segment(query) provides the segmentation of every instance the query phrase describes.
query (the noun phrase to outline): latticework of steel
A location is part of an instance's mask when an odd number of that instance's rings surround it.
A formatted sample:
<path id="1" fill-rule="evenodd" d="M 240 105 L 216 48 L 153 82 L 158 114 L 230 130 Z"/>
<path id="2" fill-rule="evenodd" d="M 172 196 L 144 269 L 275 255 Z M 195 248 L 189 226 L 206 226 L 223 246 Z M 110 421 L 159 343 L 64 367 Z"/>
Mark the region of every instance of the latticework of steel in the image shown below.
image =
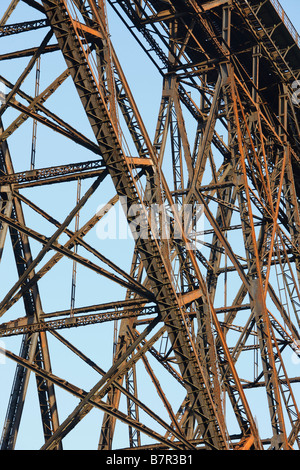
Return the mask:
<path id="1" fill-rule="evenodd" d="M 0 230 L 1 396 L 2 450 L 28 448 L 45 450 L 70 448 L 172 450 L 287 450 L 300 448 L 299 380 L 300 338 L 300 216 L 299 212 L 300 126 L 300 39 L 278 0 L 6 0 L 0 6 L 1 75 Z M 119 25 L 116 35 L 111 18 Z"/>

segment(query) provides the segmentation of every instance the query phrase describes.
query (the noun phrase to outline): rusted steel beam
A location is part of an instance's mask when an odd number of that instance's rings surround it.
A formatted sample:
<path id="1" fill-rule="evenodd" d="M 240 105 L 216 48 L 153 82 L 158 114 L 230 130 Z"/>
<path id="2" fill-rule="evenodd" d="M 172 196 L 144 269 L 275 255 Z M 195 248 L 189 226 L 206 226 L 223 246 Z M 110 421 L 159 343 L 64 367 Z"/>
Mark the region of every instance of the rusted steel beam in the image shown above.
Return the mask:
<path id="1" fill-rule="evenodd" d="M 120 311 L 131 310 L 133 311 L 138 310 L 142 310 L 143 308 L 149 301 L 147 298 L 136 298 L 132 299 L 126 299 L 126 300 L 110 302 L 102 304 L 97 304 L 80 307 L 76 307 L 74 310 L 74 315 L 78 314 L 91 313 L 96 313 L 100 311 L 111 311 L 109 310 L 117 311 L 122 310 Z M 45 320 L 61 316 L 65 316 L 69 315 L 70 311 L 69 309 L 67 310 L 62 310 L 43 314 L 42 319 Z"/>
<path id="2" fill-rule="evenodd" d="M 0 177 L 0 185 L 11 184 L 16 184 L 16 187 L 23 183 L 32 183 L 40 181 L 48 180 L 53 181 L 59 181 L 59 178 L 62 176 L 73 174 L 78 178 L 83 177 L 86 171 L 95 170 L 95 169 L 104 171 L 103 160 L 92 160 L 76 163 L 71 163 L 63 165 L 37 169 L 29 170 L 12 174 L 2 175 Z"/>
<path id="3" fill-rule="evenodd" d="M 104 414 L 99 449 L 111 450 L 117 419 L 123 421 L 128 428 L 131 448 L 141 448 L 139 410 L 148 408 L 137 399 L 140 392 L 137 361 L 143 361 L 171 420 L 163 440 L 148 428 L 146 434 L 156 440 L 152 448 L 227 448 L 248 450 L 268 446 L 272 449 L 300 447 L 298 407 L 293 388 L 298 378 L 290 377 L 285 362 L 285 348 L 298 352 L 300 316 L 299 259 L 298 155 L 299 139 L 298 109 L 292 105 L 288 80 L 300 78 L 298 67 L 300 52 L 284 15 L 278 15 L 277 0 L 266 1 L 263 5 L 252 0 L 229 1 L 217 0 L 160 2 L 137 0 L 109 2 L 165 80 L 154 142 L 150 139 L 108 34 L 104 0 L 43 0 L 42 5 L 33 0 L 26 0 L 27 4 L 45 14 L 59 44 L 3 54 L 0 59 L 30 55 L 32 59 L 15 84 L 5 84 L 10 90 L 8 106 L 18 108 L 21 115 L 1 134 L 4 141 L 28 118 L 41 122 L 102 157 L 98 169 L 52 168 L 56 175 L 47 177 L 43 172 L 14 174 L 13 170 L 1 177 L 0 226 L 0 256 L 8 230 L 16 237 L 33 237 L 45 246 L 50 239 L 11 216 L 10 198 L 29 207 L 69 238 L 63 247 L 54 238 L 48 248 L 56 253 L 37 272 L 29 271 L 25 284 L 16 284 L 2 306 L 3 315 L 23 296 L 28 296 L 41 278 L 66 256 L 100 273 L 98 264 L 78 255 L 74 247 L 79 245 L 111 268 L 110 278 L 119 281 L 126 290 L 126 301 L 81 307 L 44 314 L 30 325 L 26 317 L 3 324 L 3 335 L 37 331 L 38 335 L 52 334 L 89 365 L 90 360 L 59 335 L 56 330 L 89 322 L 114 321 L 112 366 L 90 392 L 81 394 L 78 407 L 50 436 L 42 449 L 56 449 L 62 440 L 98 402 Z M 139 228 L 144 222 L 148 239 L 136 240 L 131 272 L 127 273 L 83 239 L 101 216 L 95 215 L 79 230 L 73 231 L 17 191 L 35 185 L 58 183 L 80 177 L 104 176 L 103 171 L 110 173 L 117 194 L 139 208 L 139 223 L 128 213 L 128 221 Z M 71 76 L 96 139 L 95 144 L 44 106 L 47 90 L 34 99 L 22 92 L 21 85 L 36 58 L 53 48 L 61 50 L 68 67 L 63 76 Z M 190 238 L 184 231 L 180 240 L 172 233 L 177 223 L 183 228 L 181 217 L 185 202 L 203 206 L 206 225 L 195 250 L 189 250 Z M 271 426 L 271 437 L 260 438 L 246 393 L 249 387 L 267 394 L 266 418 Z M 176 413 L 154 368 L 150 367 L 145 354 L 152 356 L 169 374 L 176 385 L 185 388 L 187 396 Z M 165 204 L 171 220 L 171 236 L 167 241 L 156 238 L 162 219 L 154 223 L 149 217 L 151 204 Z M 229 409 L 240 432 L 230 433 L 231 422 L 225 420 L 225 402 Z M 122 136 L 124 122 L 134 150 L 130 157 Z M 127 400 L 127 418 L 119 410 L 122 392 Z M 239 368 L 251 355 L 253 368 Z M 16 101 L 17 94 L 27 101 L 27 106 Z M 153 300 L 155 305 L 152 315 L 148 302 Z M 278 47 L 278 27 L 282 33 Z M 136 328 L 143 328 L 142 338 Z"/>
<path id="4" fill-rule="evenodd" d="M 35 48 L 30 48 L 17 51 L 15 51 L 3 54 L 0 54 L 0 61 L 10 60 L 18 58 L 33 56 L 37 51 L 38 47 L 33 47 Z M 53 44 L 45 46 L 45 47 L 41 53 L 41 55 L 46 54 L 52 52 L 58 51 L 59 49 L 58 45 Z"/>
<path id="5" fill-rule="evenodd" d="M 153 296 L 147 288 L 143 286 L 141 282 L 137 282 L 134 278 L 115 263 L 90 245 L 82 238 L 91 230 L 92 230 L 101 219 L 118 201 L 118 196 L 114 196 L 111 200 L 84 224 L 81 228 L 74 232 L 67 228 L 64 231 L 70 238 L 63 248 L 73 249 L 75 243 L 86 249 L 86 250 L 108 266 L 116 273 L 128 281 L 128 286 L 135 286 L 134 292 L 142 294 L 149 300 L 153 300 Z M 58 221 L 36 205 L 20 194 L 18 194 L 17 197 L 54 225 L 59 228 L 61 223 Z M 48 261 L 46 271 L 48 271 L 50 265 L 52 268 L 62 256 L 60 255 L 54 256 Z M 44 273 L 46 266 L 40 270 Z M 106 174 L 106 171 L 103 172 L 103 178 Z"/>
<path id="6" fill-rule="evenodd" d="M 84 361 L 100 374 L 103 376 L 106 372 L 99 367 L 99 366 L 79 350 L 65 338 L 64 338 L 55 331 L 51 334 Z M 147 414 L 151 416 L 155 419 L 157 415 L 144 404 L 138 397 L 134 395 L 119 383 L 119 381 L 114 381 L 114 387 L 121 393 L 122 393 L 129 399 L 138 406 L 139 410 L 144 410 Z M 165 438 L 171 437 L 173 440 L 175 436 L 179 437 L 182 446 L 192 449 L 194 444 L 188 441 L 183 437 L 179 431 L 178 435 L 177 432 L 173 433 L 170 426 L 166 423 L 162 421 L 162 426 L 166 428 Z M 117 418 L 110 415 L 113 418 Z M 160 422 L 160 419 L 157 420 Z"/>
<path id="7" fill-rule="evenodd" d="M 30 60 L 27 66 L 18 79 L 9 93 L 6 95 L 5 102 L 2 106 L 0 110 L 0 116 L 2 116 L 5 111 L 6 111 L 10 104 L 10 102 L 18 91 L 21 85 L 32 69 L 37 59 L 47 45 L 51 38 L 53 33 L 51 31 L 46 34 L 46 35 L 42 42 Z"/>
<path id="8" fill-rule="evenodd" d="M 91 195 L 96 189 L 99 185 L 102 179 L 101 177 L 98 177 L 94 183 L 90 187 L 86 192 L 79 202 L 67 217 L 61 225 L 44 245 L 42 249 L 23 274 L 15 284 L 10 290 L 2 301 L 0 305 L 0 310 L 5 306 L 12 296 L 28 277 L 29 275 L 35 268 L 43 258 L 49 249 L 59 236 L 69 224 L 75 215 L 78 210 L 82 207 Z"/>
<path id="9" fill-rule="evenodd" d="M 87 315 L 78 315 L 78 311 L 74 308 L 72 311 L 72 316 L 68 316 L 60 319 L 55 319 L 38 322 L 33 322 L 27 318 L 21 318 L 5 324 L 0 324 L 0 336 L 5 337 L 18 335 L 26 333 L 30 333 L 63 329 L 68 328 L 91 325 L 110 321 L 119 320 L 125 318 L 136 318 L 141 316 L 152 315 L 158 312 L 156 307 L 140 307 L 135 309 L 131 308 L 120 310 L 110 311 L 102 313 L 91 313 Z"/>
<path id="10" fill-rule="evenodd" d="M 93 113 L 98 109 L 103 116 L 98 116 L 100 128 L 106 129 L 105 132 L 107 136 L 106 139 L 101 139 L 99 143 L 103 148 L 103 155 L 107 156 L 107 164 L 118 189 L 122 189 L 122 193 L 125 188 L 125 193 L 130 199 L 130 203 L 135 201 L 138 202 L 136 198 L 137 195 L 135 187 L 135 183 L 132 179 L 131 172 L 126 169 L 126 164 L 124 168 L 124 161 L 118 165 L 114 158 L 120 158 L 120 149 L 118 149 L 118 157 L 114 150 L 109 156 L 110 149 L 112 149 L 112 138 L 115 146 L 118 143 L 116 139 L 116 134 L 114 134 L 114 127 L 112 127 L 113 133 L 107 128 L 103 119 L 105 115 L 105 108 L 100 103 L 100 108 L 93 107 Z M 158 265 L 154 270 L 154 266 L 159 260 L 159 255 L 156 260 L 157 255 L 153 255 L 153 250 L 156 250 L 155 243 L 149 242 L 151 244 L 142 242 L 141 249 L 146 258 L 149 268 L 151 271 L 151 276 L 161 276 L 162 272 L 160 273 L 161 269 Z M 72 20 L 69 16 L 68 30 L 72 33 L 67 35 L 68 41 L 72 43 L 73 39 L 73 27 Z M 50 3 L 48 2 L 44 3 L 49 17 L 53 18 L 53 11 Z M 165 277 L 164 281 L 160 280 L 159 283 L 160 286 L 158 291 L 159 295 L 165 289 L 164 285 L 167 280 Z M 204 398 L 204 402 L 208 397 L 204 397 L 208 391 L 207 389 L 203 390 L 204 396 L 198 395 L 200 401 Z M 92 112 L 87 108 L 86 111 L 91 120 L 91 123 L 96 122 L 90 113 Z M 85 73 L 86 65 L 85 59 L 81 67 L 82 73 Z M 60 31 L 56 30 L 58 41 L 61 41 Z M 79 93 L 82 85 L 76 81 Z M 88 106 L 84 97 L 82 96 L 84 107 Z M 182 345 L 185 349 L 187 345 L 182 337 L 183 342 Z M 60 3 L 59 8 L 65 9 L 65 5 Z M 55 15 L 60 15 L 60 11 L 56 9 Z M 72 425 L 71 421 L 65 425 L 69 427 Z M 219 431 L 216 430 L 212 432 L 216 436 Z M 195 364 L 196 367 L 201 367 L 200 364 Z M 62 48 L 64 53 L 65 48 L 65 44 Z M 197 375 L 191 374 L 196 379 Z M 185 355 L 191 354 L 186 351 Z M 198 375 L 198 379 L 202 380 Z M 73 48 L 75 55 L 76 51 Z M 192 344 L 187 347 L 192 347 Z M 172 291 L 167 295 L 169 296 Z M 56 8 L 58 5 L 56 2 Z M 97 135 L 99 131 L 97 129 Z M 175 321 L 178 321 L 178 317 Z M 190 363 L 191 367 L 192 363 Z M 213 406 L 211 401 L 211 405 Z"/>
<path id="11" fill-rule="evenodd" d="M 29 376 L 28 371 L 19 365 L 16 369 L 2 435 L 1 442 L 1 449 L 14 449 L 23 410 L 23 406 L 27 391 Z M 52 385 L 44 382 L 38 377 L 36 377 L 43 430 L 46 439 L 51 435 L 51 431 L 55 430 L 58 425 L 58 417 L 55 392 Z M 47 340 L 44 331 L 34 335 L 28 334 L 23 335 L 20 354 L 25 358 L 32 360 L 36 360 L 47 371 L 51 370 L 51 363 Z M 19 236 L 15 229 L 11 226 L 9 227 L 19 278 L 23 275 L 32 260 L 31 248 L 30 243 L 26 235 Z M 39 320 L 42 308 L 40 294 L 37 284 L 33 283 L 30 291 L 24 292 L 23 298 L 26 314 L 29 320 Z M 7 142 L 2 142 L 0 149 L 0 163 L 2 172 L 10 174 L 14 172 L 11 156 Z M 22 207 L 19 200 L 13 194 L 10 187 L 7 194 L 11 196 L 13 205 L 10 215 L 16 223 L 24 223 L 24 215 Z M 28 275 L 32 279 L 34 272 Z M 1 130 L 3 129 L 1 120 Z M 58 449 L 62 448 L 59 444 Z"/>
<path id="12" fill-rule="evenodd" d="M 33 371 L 40 376 L 52 383 L 60 387 L 79 398 L 88 402 L 91 406 L 102 410 L 116 417 L 127 424 L 129 424 L 159 442 L 162 442 L 169 447 L 175 449 L 179 449 L 180 445 L 172 441 L 167 439 L 143 424 L 135 420 L 128 418 L 128 416 L 118 410 L 108 407 L 104 401 L 100 400 L 94 400 L 90 398 L 88 393 L 67 381 L 62 379 L 50 372 L 45 371 L 34 364 L 18 356 L 11 352 L 0 347 L 0 353 L 20 364 L 28 369 Z M 170 431 L 172 435 L 176 435 L 181 440 L 183 440 L 183 447 L 189 449 L 195 449 L 192 444 L 185 440 L 156 414 L 133 396 L 131 396 L 131 399 L 135 400 L 147 413 L 164 427 Z M 121 390 L 128 396 L 128 392 L 121 386 Z"/>
<path id="13" fill-rule="evenodd" d="M 201 8 L 205 11 L 215 8 L 219 7 L 220 6 L 224 6 L 226 3 L 227 5 L 231 3 L 231 0 L 211 0 L 206 2 L 202 4 L 201 3 Z"/>
<path id="14" fill-rule="evenodd" d="M 48 251 L 50 247 L 62 255 L 63 255 L 76 261 L 82 265 L 116 282 L 124 287 L 129 288 L 141 294 L 145 294 L 145 290 L 137 288 L 134 284 L 129 282 L 97 265 L 89 260 L 79 255 L 57 243 L 53 235 L 50 245 L 49 239 L 35 231 L 21 224 L 16 222 L 12 219 L 0 214 L 0 220 L 1 220 L 17 230 L 38 241 L 43 245 L 48 247 Z M 19 280 L 12 289 L 3 303 L 3 307 L 6 307 L 13 293 L 17 292 L 17 288 L 21 286 L 21 281 Z M 44 249 L 42 249 L 36 260 L 31 263 L 38 264 L 38 259 L 43 257 Z M 28 267 L 28 276 L 30 272 Z M 58 230 L 62 230 L 61 226 Z"/>
<path id="15" fill-rule="evenodd" d="M 11 24 L 3 26 L 0 26 L 0 37 L 7 36 L 9 36 L 27 31 L 30 31 L 35 30 L 49 26 L 49 25 L 46 19 L 42 19 L 40 20 L 36 20 L 19 23 Z"/>
<path id="16" fill-rule="evenodd" d="M 0 25 L 2 26 L 6 24 L 9 18 L 15 9 L 19 1 L 20 0 L 11 0 L 11 1 L 8 7 L 4 13 L 3 16 L 0 21 Z"/>
<path id="17" fill-rule="evenodd" d="M 64 252 L 59 252 L 50 259 L 14 296 L 10 301 L 6 303 L 5 310 L 9 309 L 14 303 L 40 279 L 66 254 L 72 256 L 71 250 L 76 242 L 77 243 L 86 249 L 111 268 L 114 272 L 109 272 L 95 265 L 93 267 L 98 273 L 107 274 L 110 279 L 119 280 L 124 287 L 131 286 L 132 290 L 144 296 L 149 300 L 153 300 L 153 296 L 151 292 L 138 282 L 131 276 L 106 257 L 93 248 L 82 239 L 95 225 L 118 200 L 118 196 L 115 196 L 82 227 L 75 233 L 66 228 L 64 231 L 70 238 L 68 242 L 63 247 L 68 250 Z M 18 198 L 23 201 L 39 213 L 56 226 L 60 227 L 61 224 L 43 211 L 25 197 L 18 194 Z M 37 236 L 40 241 L 44 240 L 37 233 L 29 229 L 30 236 Z M 91 265 L 89 261 L 82 261 L 87 267 Z M 120 275 L 121 276 L 115 276 L 114 271 Z M 24 225 L 21 230 L 27 230 Z M 123 280 L 127 278 L 127 283 Z"/>

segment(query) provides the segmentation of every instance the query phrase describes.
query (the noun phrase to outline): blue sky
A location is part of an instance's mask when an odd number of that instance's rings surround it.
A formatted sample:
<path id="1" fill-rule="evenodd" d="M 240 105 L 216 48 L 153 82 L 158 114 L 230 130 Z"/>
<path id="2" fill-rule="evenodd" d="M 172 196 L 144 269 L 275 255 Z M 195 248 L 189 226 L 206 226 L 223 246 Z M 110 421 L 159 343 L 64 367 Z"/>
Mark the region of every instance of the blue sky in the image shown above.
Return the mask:
<path id="1" fill-rule="evenodd" d="M 286 13 L 290 19 L 292 23 L 299 33 L 300 35 L 300 16 L 299 1 L 297 0 L 280 0 L 280 2 Z"/>
<path id="2" fill-rule="evenodd" d="M 149 62 L 144 60 L 144 54 L 137 48 L 134 40 L 123 31 L 119 20 L 109 13 L 111 19 L 110 30 L 112 39 L 129 82 L 133 89 L 135 98 L 147 126 L 151 138 L 153 138 L 161 93 L 161 78 Z M 37 168 L 69 162 L 81 161 L 92 158 L 89 152 L 72 143 L 65 147 L 63 138 L 56 135 L 54 140 L 52 131 L 38 126 Z M 40 287 L 44 311 L 49 312 L 69 308 L 72 264 L 71 260 L 62 260 L 40 283 Z M 80 328 L 64 333 L 77 347 L 101 365 L 104 369 L 110 367 L 112 351 L 112 325 L 106 324 L 87 327 L 88 341 Z M 95 384 L 100 377 L 89 368 L 83 366 L 81 360 L 74 360 L 74 356 L 49 335 L 49 345 L 56 358 L 53 364 L 54 373 L 87 390 Z M 74 206 L 76 195 L 76 184 L 68 184 L 55 193 L 52 186 L 27 191 L 28 196 L 61 222 Z M 102 279 L 99 285 L 98 278 L 94 273 L 87 276 L 85 269 L 78 267 L 78 285 L 76 293 L 76 305 L 90 304 L 110 301 L 113 293 L 114 299 L 122 299 L 123 290 L 114 284 L 113 291 L 110 283 Z M 21 449 L 39 448 L 42 444 L 39 413 L 33 413 L 37 408 L 34 377 L 31 377 L 28 394 L 30 398 L 26 404 L 17 447 Z M 101 414 L 94 409 L 73 432 L 65 440 L 64 448 L 96 449 L 98 443 Z M 81 129 L 93 140 L 92 133 L 83 113 L 80 103 L 68 82 L 56 94 L 60 102 L 60 114 L 75 127 L 80 122 Z M 16 133 L 10 143 L 16 172 L 29 167 L 32 124 L 29 119 Z M 129 269 L 130 257 L 123 256 L 132 249 L 132 241 L 128 240 L 120 241 L 117 246 L 114 242 L 109 240 L 100 243 L 95 230 L 86 238 L 93 246 L 97 247 L 125 269 Z M 3 422 L 6 410 L 7 397 L 14 372 L 14 367 L 0 364 L 0 380 L 8 386 L 0 388 L 0 429 Z M 57 54 L 47 56 L 47 74 L 41 74 L 41 90 L 64 69 L 64 64 Z M 10 286 L 15 274 L 13 266 L 9 264 L 11 253 L 8 249 L 4 255 L 2 266 L 6 269 L 5 273 L 1 269 L 0 301 L 5 292 Z M 87 205 L 85 213 L 81 215 L 80 226 L 96 211 L 97 207 L 107 201 L 107 194 L 114 193 L 111 181 L 105 181 L 103 188 L 103 200 L 93 198 Z M 69 414 L 77 404 L 77 400 L 69 397 L 65 391 L 57 390 L 61 420 Z M 281 0 L 282 5 L 296 28 L 300 31 L 299 0 Z M 4 62 L 0 63 L 0 73 L 13 81 L 28 62 L 28 58 L 19 60 L 18 66 Z M 25 215 L 40 232 L 49 235 L 53 233 L 53 226 L 32 213 L 30 209 L 25 209 Z M 6 342 L 7 348 L 18 353 L 19 338 L 8 338 Z M 127 446 L 124 429 L 121 424 L 117 429 L 117 435 L 121 446 Z M 5 320 L 23 315 L 22 311 L 17 303 Z M 183 397 L 174 395 L 171 385 L 168 389 L 168 398 L 175 403 L 180 402 Z M 145 403 L 150 397 L 155 405 L 153 389 L 151 383 L 145 391 Z M 24 89 L 33 95 L 32 76 L 24 84 Z M 13 39 L 5 42 L 1 38 L 1 44 L 9 49 L 15 48 Z M 18 114 L 14 111 L 10 111 L 5 117 L 6 123 Z M 61 366 L 61 356 L 66 361 L 71 360 L 67 371 Z M 56 110 L 57 101 L 50 99 L 47 105 L 51 109 Z M 15 22 L 23 20 L 17 9 L 12 19 Z M 33 255 L 39 251 L 40 245 L 32 243 Z M 3 10 L 9 3 L 2 0 L 0 7 L 0 17 Z M 19 48 L 30 47 L 30 35 L 27 40 Z M 82 195 L 90 183 L 86 180 L 82 186 Z M 42 39 L 45 34 L 43 29 L 38 35 Z M 169 421 L 163 409 L 161 415 Z M 28 6 L 23 6 L 25 12 L 29 11 Z M 142 67 L 135 66 L 143 63 Z"/>

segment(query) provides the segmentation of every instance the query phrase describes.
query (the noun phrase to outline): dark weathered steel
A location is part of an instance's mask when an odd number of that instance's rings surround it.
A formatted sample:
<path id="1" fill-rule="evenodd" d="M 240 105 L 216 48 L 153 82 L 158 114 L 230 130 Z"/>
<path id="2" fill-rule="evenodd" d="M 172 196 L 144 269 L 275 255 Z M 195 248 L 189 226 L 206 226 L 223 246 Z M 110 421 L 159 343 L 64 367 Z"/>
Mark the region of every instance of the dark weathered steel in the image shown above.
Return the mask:
<path id="1" fill-rule="evenodd" d="M 299 212 L 300 110 L 294 91 L 300 79 L 300 37 L 277 0 L 178 0 L 174 1 L 108 0 L 8 0 L 0 22 L 0 41 L 11 39 L 14 48 L 2 49 L 0 167 L 0 257 L 3 280 L 0 303 L 0 352 L 6 367 L 17 364 L 11 391 L 3 386 L 8 396 L 8 410 L 3 418 L 2 449 L 23 448 L 21 430 L 32 426 L 26 419 L 30 374 L 35 375 L 43 434 L 39 449 L 62 449 L 87 415 L 97 409 L 102 416 L 88 432 L 98 441 L 98 450 L 123 449 L 201 449 L 274 450 L 300 448 L 300 412 L 296 386 L 300 379 L 294 368 L 300 357 L 300 216 Z M 120 38 L 110 34 L 109 26 L 115 19 L 123 23 L 122 35 L 128 30 L 163 85 L 151 140 L 143 105 L 135 103 L 135 84 L 127 80 L 118 51 Z M 80 400 L 66 415 L 60 412 L 58 388 Z M 18 273 L 6 275 L 9 236 Z M 98 238 L 96 228 L 106 221 L 114 236 L 108 240 Z M 21 134 L 31 120 L 30 141 L 28 157 Z M 6 76 L 4 67 L 27 59 L 27 65 Z M 69 378 L 71 358 L 81 363 L 74 380 Z M 37 40 L 25 50 L 20 39 L 28 33 Z M 87 385 L 82 382 L 86 372 L 101 374 Z M 10 342 L 21 335 L 21 350 L 15 353 Z M 92 359 L 76 343 L 76 334 L 96 359 Z M 151 83 L 142 83 L 145 105 L 150 94 Z M 30 18 L 17 16 L 23 5 L 34 15 Z M 115 254 L 131 231 L 131 237 L 121 254 Z M 67 354 L 56 354 L 53 341 Z M 0 361 L 0 377 L 7 372 Z M 67 375 L 51 372 L 57 367 Z M 33 93 L 27 90 L 31 79 Z M 139 73 L 144 64 L 136 63 Z"/>
<path id="2" fill-rule="evenodd" d="M 33 30 L 39 29 L 48 26 L 47 21 L 43 19 L 41 20 L 32 21 L 21 23 L 2 26 L 0 28 L 0 37 L 2 37 L 20 33 Z"/>

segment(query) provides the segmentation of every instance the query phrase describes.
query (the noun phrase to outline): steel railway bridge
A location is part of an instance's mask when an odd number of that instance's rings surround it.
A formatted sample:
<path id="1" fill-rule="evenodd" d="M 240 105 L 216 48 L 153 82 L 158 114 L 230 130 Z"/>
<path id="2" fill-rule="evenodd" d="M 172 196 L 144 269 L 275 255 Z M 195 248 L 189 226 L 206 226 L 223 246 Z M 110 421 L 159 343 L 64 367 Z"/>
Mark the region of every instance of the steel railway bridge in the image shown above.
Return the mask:
<path id="1" fill-rule="evenodd" d="M 9 0 L 1 2 L 0 21 L 1 54 L 0 241 L 1 296 L 0 355 L 2 450 L 29 448 L 42 450 L 75 448 L 173 450 L 290 450 L 300 448 L 299 382 L 300 328 L 300 112 L 297 87 L 300 76 L 300 38 L 278 0 Z M 116 214 L 122 214 L 131 235 L 110 237 Z"/>

